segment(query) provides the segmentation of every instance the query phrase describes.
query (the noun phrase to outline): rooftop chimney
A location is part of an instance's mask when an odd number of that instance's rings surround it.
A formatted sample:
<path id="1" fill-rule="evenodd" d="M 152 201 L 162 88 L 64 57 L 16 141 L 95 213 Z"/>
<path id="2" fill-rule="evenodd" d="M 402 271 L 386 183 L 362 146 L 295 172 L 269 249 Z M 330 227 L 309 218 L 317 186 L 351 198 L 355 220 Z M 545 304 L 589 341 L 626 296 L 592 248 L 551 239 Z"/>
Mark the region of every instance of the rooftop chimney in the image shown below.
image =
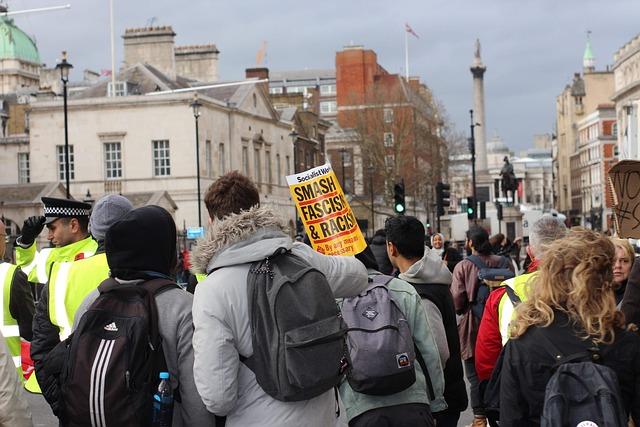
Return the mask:
<path id="1" fill-rule="evenodd" d="M 174 43 L 175 33 L 171 26 L 161 26 L 159 27 L 150 27 L 126 29 L 123 36 L 124 42 L 124 67 L 129 67 L 139 63 L 151 65 L 166 75 L 171 79 L 175 80 L 176 76 L 176 65 Z"/>

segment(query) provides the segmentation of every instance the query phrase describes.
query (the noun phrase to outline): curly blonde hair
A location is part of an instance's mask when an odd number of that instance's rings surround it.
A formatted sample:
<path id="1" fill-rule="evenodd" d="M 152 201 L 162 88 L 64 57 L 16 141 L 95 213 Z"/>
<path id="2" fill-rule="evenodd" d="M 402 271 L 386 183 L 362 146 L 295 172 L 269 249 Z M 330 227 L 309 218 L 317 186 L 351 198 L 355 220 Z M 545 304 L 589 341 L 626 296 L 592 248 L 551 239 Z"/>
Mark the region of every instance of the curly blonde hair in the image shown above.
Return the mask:
<path id="1" fill-rule="evenodd" d="M 566 313 L 578 330 L 584 331 L 584 338 L 591 338 L 596 343 L 612 343 L 615 338 L 615 329 L 624 327 L 624 316 L 616 308 L 612 270 L 615 257 L 615 248 L 610 239 L 603 235 L 584 228 L 574 228 L 565 237 L 550 244 L 536 276 L 527 283 L 528 298 L 516 308 L 514 320 L 511 325 L 511 338 L 519 338 L 532 326 L 548 327 L 554 321 L 554 310 Z"/>

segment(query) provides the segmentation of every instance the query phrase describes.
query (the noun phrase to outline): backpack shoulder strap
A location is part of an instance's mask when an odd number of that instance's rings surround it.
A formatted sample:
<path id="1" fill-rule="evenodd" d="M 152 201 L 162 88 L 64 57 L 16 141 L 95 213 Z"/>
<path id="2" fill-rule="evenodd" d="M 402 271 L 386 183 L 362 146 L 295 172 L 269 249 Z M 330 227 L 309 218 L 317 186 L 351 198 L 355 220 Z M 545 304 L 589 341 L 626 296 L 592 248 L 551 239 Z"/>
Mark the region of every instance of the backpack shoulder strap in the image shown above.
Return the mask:
<path id="1" fill-rule="evenodd" d="M 555 366 L 554 369 L 563 364 L 579 361 L 595 361 L 594 355 L 598 355 L 599 360 L 599 351 L 597 348 L 591 349 L 586 349 L 583 351 L 567 355 L 560 349 L 538 328 L 536 332 L 537 337 L 541 339 L 544 348 L 548 354 L 552 356 L 555 362 Z"/>
<path id="2" fill-rule="evenodd" d="M 507 295 L 511 302 L 514 306 L 520 303 L 522 301 L 516 293 L 515 290 L 508 285 L 504 285 L 505 290 Z"/>
<path id="3" fill-rule="evenodd" d="M 370 276 L 369 277 L 369 283 L 386 286 L 390 281 L 394 279 L 394 277 L 392 276 L 381 274 L 375 274 Z"/>
<path id="4" fill-rule="evenodd" d="M 432 381 L 429 374 L 426 364 L 423 357 L 414 340 L 414 351 L 416 355 L 416 359 L 418 362 L 423 372 L 425 379 L 427 387 L 427 391 L 431 402 L 435 399 L 435 394 Z"/>
<path id="5" fill-rule="evenodd" d="M 168 279 L 158 278 L 159 279 L 154 279 L 147 281 L 145 281 L 142 285 L 151 295 L 155 296 L 160 294 L 168 290 L 176 288 L 179 289 L 180 287 L 173 281 Z"/>
<path id="6" fill-rule="evenodd" d="M 471 255 L 466 258 L 466 259 L 472 262 L 478 269 L 482 269 L 487 268 L 487 267 L 483 260 L 478 256 L 474 255 Z"/>

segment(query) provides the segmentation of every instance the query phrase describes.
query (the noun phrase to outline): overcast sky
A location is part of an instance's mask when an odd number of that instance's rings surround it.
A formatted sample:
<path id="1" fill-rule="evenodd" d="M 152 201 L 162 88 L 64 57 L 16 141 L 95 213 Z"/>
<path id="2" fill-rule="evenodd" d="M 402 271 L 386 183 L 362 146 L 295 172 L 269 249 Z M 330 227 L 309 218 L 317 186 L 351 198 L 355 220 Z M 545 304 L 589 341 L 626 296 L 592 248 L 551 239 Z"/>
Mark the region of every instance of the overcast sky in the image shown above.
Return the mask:
<path id="1" fill-rule="evenodd" d="M 381 1 L 377 0 L 271 1 L 249 0 L 224 1 L 202 0 L 115 0 L 116 64 L 122 60 L 122 35 L 125 28 L 145 26 L 155 17 L 155 25 L 173 25 L 177 45 L 215 43 L 220 51 L 219 73 L 222 80 L 243 78 L 245 68 L 254 66 L 256 54 L 264 39 L 268 44 L 266 66 L 277 71 L 310 68 L 334 68 L 335 52 L 352 42 L 377 51 L 379 63 L 390 72 L 402 73 L 404 66 L 404 23 L 408 22 L 420 38 L 410 40 L 410 73 L 419 76 L 443 102 L 459 130 L 468 131 L 468 111 L 472 106 L 472 81 L 468 66 L 472 63 L 475 38 L 481 39 L 483 60 L 487 68 L 485 79 L 487 138 L 497 132 L 515 152 L 531 146 L 533 134 L 552 132 L 555 119 L 555 97 L 581 68 L 587 30 L 592 30 L 592 44 L 598 70 L 613 63 L 613 53 L 640 31 L 640 2 L 636 0 L 450 0 L 446 1 L 414 0 Z M 28 34 L 36 37 L 42 60 L 49 66 L 54 65 L 62 50 L 67 50 L 77 79 L 81 78 L 80 71 L 87 68 L 97 70 L 110 68 L 109 0 L 9 0 L 10 9 L 16 10 L 71 3 L 71 10 L 15 16 L 15 23 Z"/>

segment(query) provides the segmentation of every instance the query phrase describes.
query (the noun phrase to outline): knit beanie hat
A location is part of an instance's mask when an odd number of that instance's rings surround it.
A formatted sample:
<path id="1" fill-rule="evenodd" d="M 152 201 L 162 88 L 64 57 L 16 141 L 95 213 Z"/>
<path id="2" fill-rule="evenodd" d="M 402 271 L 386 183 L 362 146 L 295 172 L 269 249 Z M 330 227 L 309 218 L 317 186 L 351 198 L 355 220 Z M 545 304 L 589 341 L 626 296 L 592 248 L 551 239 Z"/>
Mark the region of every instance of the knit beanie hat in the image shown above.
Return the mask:
<path id="1" fill-rule="evenodd" d="M 91 235 L 98 241 L 104 241 L 106 233 L 109 227 L 126 215 L 129 211 L 133 210 L 133 206 L 128 199 L 120 195 L 106 195 L 97 201 L 93 208 L 89 222 Z"/>

